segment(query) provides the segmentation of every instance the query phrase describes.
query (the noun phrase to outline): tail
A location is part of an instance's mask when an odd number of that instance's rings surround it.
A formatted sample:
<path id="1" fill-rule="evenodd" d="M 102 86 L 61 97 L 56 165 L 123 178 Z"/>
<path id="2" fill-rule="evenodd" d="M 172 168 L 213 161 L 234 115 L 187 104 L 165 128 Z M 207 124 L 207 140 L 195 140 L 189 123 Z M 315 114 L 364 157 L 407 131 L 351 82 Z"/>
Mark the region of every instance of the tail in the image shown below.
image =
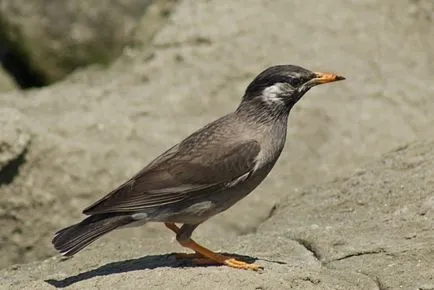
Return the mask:
<path id="1" fill-rule="evenodd" d="M 56 233 L 52 241 L 55 248 L 57 250 L 63 255 L 67 256 L 71 256 L 78 252 L 105 234 L 121 226 L 124 226 L 134 221 L 135 221 L 130 215 L 108 214 L 96 214 L 98 215 L 93 215 L 85 219 L 79 223 L 68 227 L 61 230 Z"/>

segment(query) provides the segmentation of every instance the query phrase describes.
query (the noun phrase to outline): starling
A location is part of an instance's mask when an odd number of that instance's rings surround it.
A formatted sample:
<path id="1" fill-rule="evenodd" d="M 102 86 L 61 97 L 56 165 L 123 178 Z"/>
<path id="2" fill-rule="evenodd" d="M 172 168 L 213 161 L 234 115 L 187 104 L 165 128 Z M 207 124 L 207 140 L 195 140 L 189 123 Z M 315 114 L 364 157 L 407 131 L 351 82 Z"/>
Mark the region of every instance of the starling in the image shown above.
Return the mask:
<path id="1" fill-rule="evenodd" d="M 134 176 L 101 199 L 82 211 L 89 216 L 78 223 L 57 232 L 53 240 L 54 247 L 64 255 L 71 256 L 107 233 L 120 227 L 140 225 L 149 222 L 161 222 L 176 234 L 176 239 L 181 245 L 194 251 L 190 256 L 193 262 L 200 264 L 220 264 L 242 269 L 259 270 L 260 266 L 240 261 L 232 257 L 216 253 L 196 243 L 191 237 L 196 228 L 211 217 L 226 210 L 254 190 L 266 177 L 278 159 L 285 144 L 289 112 L 305 93 L 317 85 L 346 79 L 344 77 L 329 73 L 312 72 L 299 66 L 289 65 L 277 65 L 266 69 L 249 84 L 237 109 L 198 130 L 159 156 Z"/>

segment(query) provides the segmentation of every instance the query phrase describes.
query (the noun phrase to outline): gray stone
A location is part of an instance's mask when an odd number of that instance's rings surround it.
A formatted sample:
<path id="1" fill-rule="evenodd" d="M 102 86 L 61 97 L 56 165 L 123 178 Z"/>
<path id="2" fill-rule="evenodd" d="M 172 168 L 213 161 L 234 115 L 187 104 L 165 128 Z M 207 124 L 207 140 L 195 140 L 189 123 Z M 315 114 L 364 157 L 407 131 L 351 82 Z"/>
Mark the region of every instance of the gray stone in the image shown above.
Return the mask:
<path id="1" fill-rule="evenodd" d="M 213 245 L 235 251 L 244 251 L 219 242 L 219 237 L 235 242 L 237 235 L 255 232 L 280 201 L 305 186 L 317 184 L 345 175 L 396 147 L 414 140 L 433 139 L 434 108 L 432 83 L 434 56 L 433 26 L 424 19 L 411 14 L 409 1 L 403 0 L 389 2 L 377 0 L 355 1 L 334 0 L 326 3 L 311 0 L 294 3 L 282 0 L 264 5 L 264 1 L 254 0 L 247 5 L 241 1 L 202 1 L 182 0 L 169 18 L 166 26 L 153 37 L 152 49 L 133 49 L 125 51 L 123 56 L 108 68 L 92 68 L 76 72 L 65 80 L 47 88 L 25 92 L 9 92 L 0 97 L 0 107 L 14 108 L 26 117 L 25 128 L 33 138 L 18 176 L 6 186 L 0 187 L 0 210 L 8 213 L 10 219 L 0 219 L 1 266 L 46 258 L 55 254 L 50 242 L 53 232 L 83 218 L 80 211 L 138 171 L 158 154 L 196 129 L 236 107 L 249 81 L 262 69 L 272 64 L 293 63 L 314 70 L 329 70 L 344 75 L 348 80 L 336 84 L 313 89 L 294 109 L 290 117 L 288 141 L 280 160 L 268 178 L 257 190 L 231 209 L 200 226 L 195 233 L 199 240 L 212 241 Z M 171 237 L 161 224 L 151 224 L 144 227 L 121 232 L 123 240 L 148 238 Z M 94 245 L 102 249 L 105 243 L 120 236 L 114 232 Z M 430 201 L 426 198 L 421 212 L 430 212 Z M 343 206 L 332 209 L 351 211 L 354 205 Z M 154 246 L 153 251 L 167 252 L 168 248 Z M 409 238 L 420 230 L 405 233 Z M 117 257 L 109 256 L 104 261 L 114 261 Z M 366 232 L 367 239 L 372 238 L 372 232 Z M 367 247 L 368 252 L 380 250 Z"/>
<path id="2" fill-rule="evenodd" d="M 29 71 L 40 77 L 42 82 L 51 83 L 63 78 L 76 68 L 86 66 L 90 64 L 107 64 L 120 55 L 125 47 L 134 44 L 139 40 L 141 44 L 147 45 L 154 34 L 166 21 L 168 12 L 176 2 L 169 0 L 113 0 L 91 1 L 60 1 L 38 0 L 31 1 L 23 0 L 3 0 L 0 4 L 0 41 L 27 63 Z"/>
<path id="3" fill-rule="evenodd" d="M 382 158 L 347 177 L 319 186 L 309 187 L 302 190 L 287 190 L 288 198 L 282 201 L 273 215 L 261 224 L 255 233 L 229 239 L 223 236 L 210 235 L 201 241 L 208 246 L 242 255 L 249 261 L 253 261 L 265 267 L 262 273 L 232 269 L 228 267 L 193 267 L 188 261 L 176 260 L 170 253 L 181 250 L 169 233 L 156 236 L 150 234 L 142 238 L 125 239 L 128 230 L 121 230 L 113 234 L 111 240 L 103 239 L 70 259 L 63 259 L 58 256 L 39 262 L 13 266 L 0 272 L 2 289 L 50 289 L 54 287 L 72 289 L 116 288 L 121 289 L 178 289 L 182 287 L 189 289 L 215 288 L 220 289 L 430 289 L 434 275 L 434 256 L 432 251 L 434 222 L 433 213 L 420 214 L 419 209 L 428 198 L 432 198 L 434 179 L 434 141 L 415 143 L 387 154 Z"/>
<path id="4" fill-rule="evenodd" d="M 0 180 L 0 184 L 4 181 L 6 172 L 5 171 L 8 166 L 25 154 L 28 149 L 28 146 L 30 142 L 30 137 L 22 127 L 23 117 L 18 111 L 8 108 L 0 108 Z"/>
<path id="5" fill-rule="evenodd" d="M 1 67 L 0 68 L 0 93 L 3 92 L 12 90 L 17 88 L 17 87 L 11 76 Z"/>

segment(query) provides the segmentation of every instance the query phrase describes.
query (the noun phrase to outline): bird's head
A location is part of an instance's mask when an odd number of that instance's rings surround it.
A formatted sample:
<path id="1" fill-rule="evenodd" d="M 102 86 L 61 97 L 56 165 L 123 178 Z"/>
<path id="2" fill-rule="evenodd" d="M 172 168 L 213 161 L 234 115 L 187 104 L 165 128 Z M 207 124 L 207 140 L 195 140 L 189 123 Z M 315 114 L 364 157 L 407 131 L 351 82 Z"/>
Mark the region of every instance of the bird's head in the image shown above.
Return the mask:
<path id="1" fill-rule="evenodd" d="M 317 85 L 346 79 L 344 77 L 329 73 L 325 73 L 313 72 L 298 66 L 290 65 L 279 65 L 268 68 L 258 75 L 249 85 L 246 90 L 242 103 L 255 103 L 273 110 L 280 110 L 289 112 L 293 105 L 311 88 Z"/>

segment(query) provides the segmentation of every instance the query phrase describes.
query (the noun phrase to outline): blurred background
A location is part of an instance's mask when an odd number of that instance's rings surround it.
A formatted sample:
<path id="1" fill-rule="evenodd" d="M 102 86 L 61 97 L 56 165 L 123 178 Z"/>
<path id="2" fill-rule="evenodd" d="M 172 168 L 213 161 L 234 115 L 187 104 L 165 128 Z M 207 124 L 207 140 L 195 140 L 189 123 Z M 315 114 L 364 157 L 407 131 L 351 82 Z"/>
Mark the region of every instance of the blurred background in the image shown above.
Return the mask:
<path id="1" fill-rule="evenodd" d="M 55 254 L 50 242 L 54 231 L 82 219 L 81 210 L 133 175 L 157 155 L 203 125 L 235 109 L 248 83 L 266 67 L 277 64 L 296 64 L 314 71 L 330 71 L 345 76 L 346 81 L 312 90 L 294 109 L 290 117 L 287 145 L 274 171 L 257 190 L 230 210 L 201 226 L 194 234 L 203 238 L 218 234 L 229 237 L 252 232 L 271 214 L 282 198 L 299 188 L 329 181 L 354 171 L 383 154 L 408 142 L 434 138 L 434 2 L 430 0 L 396 0 L 264 1 L 123 0 L 79 1 L 21 0 L 0 0 L 0 267 L 46 258 Z M 147 225 L 145 229 L 130 229 L 103 238 L 108 240 L 128 236 L 170 235 L 161 225 Z"/>

